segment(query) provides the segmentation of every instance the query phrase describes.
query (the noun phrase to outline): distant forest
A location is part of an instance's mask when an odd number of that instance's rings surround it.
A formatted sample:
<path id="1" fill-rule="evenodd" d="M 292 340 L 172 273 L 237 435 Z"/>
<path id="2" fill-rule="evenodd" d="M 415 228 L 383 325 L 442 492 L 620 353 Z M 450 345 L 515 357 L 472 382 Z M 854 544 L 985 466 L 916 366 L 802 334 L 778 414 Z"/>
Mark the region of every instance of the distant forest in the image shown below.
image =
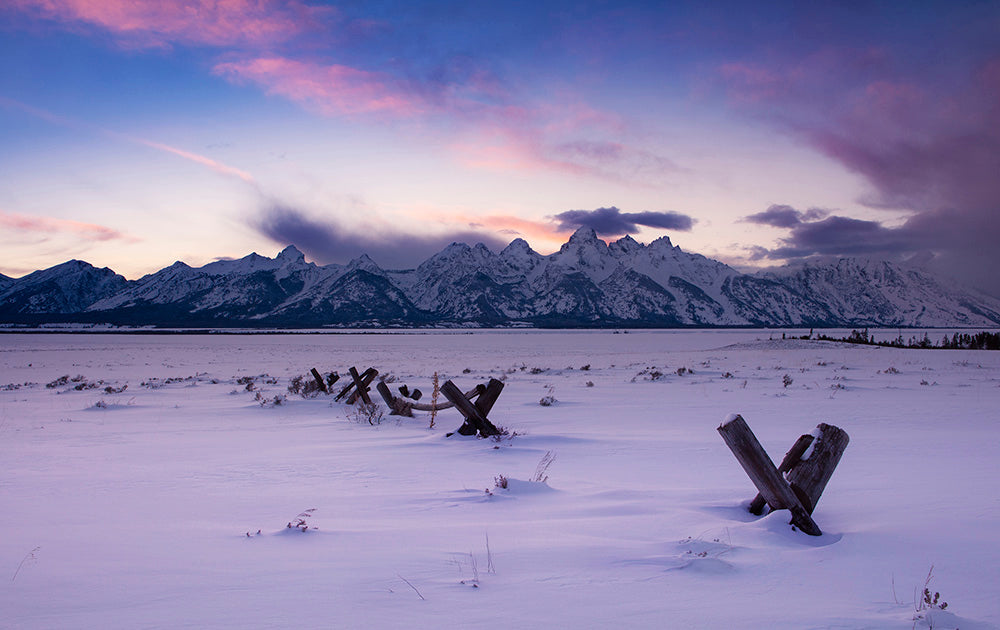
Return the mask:
<path id="1" fill-rule="evenodd" d="M 951 336 L 946 335 L 938 342 L 932 341 L 928 333 L 924 333 L 923 337 L 912 336 L 906 341 L 901 334 L 895 339 L 888 341 L 878 341 L 870 334 L 867 328 L 861 331 L 853 330 L 848 337 L 840 338 L 835 338 L 820 334 L 816 338 L 821 340 L 836 341 L 858 344 L 902 348 L 931 349 L 962 349 L 985 350 L 1000 350 L 1000 333 L 993 333 L 984 331 L 973 334 L 967 333 L 955 333 Z M 811 334 L 804 338 L 812 338 Z"/>

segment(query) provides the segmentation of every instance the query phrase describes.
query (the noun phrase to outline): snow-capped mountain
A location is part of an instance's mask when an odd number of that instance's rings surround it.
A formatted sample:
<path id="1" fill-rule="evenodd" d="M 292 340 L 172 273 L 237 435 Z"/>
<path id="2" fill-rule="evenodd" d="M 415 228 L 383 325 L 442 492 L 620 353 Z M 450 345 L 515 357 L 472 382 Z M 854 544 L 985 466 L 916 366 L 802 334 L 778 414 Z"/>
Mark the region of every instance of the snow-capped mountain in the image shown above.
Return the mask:
<path id="1" fill-rule="evenodd" d="M 764 275 L 780 283 L 784 287 L 805 295 L 829 309 L 831 319 L 850 320 L 856 325 L 883 326 L 941 326 L 943 321 L 955 326 L 977 326 L 1000 321 L 1000 305 L 997 301 L 941 281 L 921 270 L 863 258 L 846 258 L 824 265 L 813 263 Z"/>
<path id="2" fill-rule="evenodd" d="M 53 314 L 71 314 L 78 313 L 95 302 L 123 291 L 128 285 L 128 280 L 107 268 L 98 269 L 83 261 L 72 260 L 45 270 L 37 271 L 18 279 L 6 279 L 0 285 L 0 318 L 13 321 L 38 315 Z"/>
<path id="3" fill-rule="evenodd" d="M 110 270 L 74 261 L 16 279 L 0 277 L 0 316 L 7 322 L 74 321 L 190 326 L 318 327 L 322 326 L 383 325 L 686 326 L 995 326 L 1000 324 L 1000 300 L 957 288 L 919 270 L 879 261 L 853 259 L 743 275 L 727 265 L 680 249 L 665 236 L 644 246 L 628 236 L 607 244 L 590 229 L 580 229 L 555 253 L 545 256 L 533 251 L 523 239 L 516 239 L 498 254 L 484 246 L 453 243 L 412 270 L 385 270 L 365 255 L 345 265 L 317 266 L 291 245 L 273 259 L 253 254 L 238 260 L 220 260 L 196 269 L 180 262 L 130 283 Z"/>

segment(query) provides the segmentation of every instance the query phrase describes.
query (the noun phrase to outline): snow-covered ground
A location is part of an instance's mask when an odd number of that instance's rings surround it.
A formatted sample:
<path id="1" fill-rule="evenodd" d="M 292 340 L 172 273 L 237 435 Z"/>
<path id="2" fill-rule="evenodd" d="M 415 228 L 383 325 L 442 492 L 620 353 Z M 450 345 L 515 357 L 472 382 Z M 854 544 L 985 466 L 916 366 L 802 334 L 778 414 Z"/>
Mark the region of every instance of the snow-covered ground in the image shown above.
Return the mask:
<path id="1" fill-rule="evenodd" d="M 0 628 L 827 628 L 1000 628 L 1000 456 L 1000 352 L 898 350 L 789 339 L 765 331 L 497 332 L 464 333 L 281 335 L 0 335 Z M 497 441 L 444 435 L 462 423 L 456 410 L 441 411 L 432 430 L 426 416 L 357 423 L 352 408 L 323 396 L 262 407 L 238 379 L 254 376 L 255 389 L 271 400 L 310 368 L 343 371 L 372 366 L 430 397 L 433 372 L 465 389 L 494 376 L 507 384 L 490 418 L 517 435 Z M 786 510 L 755 518 L 744 509 L 756 491 L 715 429 L 730 414 L 741 413 L 774 460 L 821 421 L 847 430 L 851 442 L 813 516 L 825 534 L 815 538 L 790 529 Z M 948 609 L 915 610 L 932 566 L 929 588 Z M 544 482 L 531 481 L 546 453 L 555 454 Z M 285 527 L 306 512 L 307 532 Z M 45 387 L 63 375 L 84 379 Z"/>

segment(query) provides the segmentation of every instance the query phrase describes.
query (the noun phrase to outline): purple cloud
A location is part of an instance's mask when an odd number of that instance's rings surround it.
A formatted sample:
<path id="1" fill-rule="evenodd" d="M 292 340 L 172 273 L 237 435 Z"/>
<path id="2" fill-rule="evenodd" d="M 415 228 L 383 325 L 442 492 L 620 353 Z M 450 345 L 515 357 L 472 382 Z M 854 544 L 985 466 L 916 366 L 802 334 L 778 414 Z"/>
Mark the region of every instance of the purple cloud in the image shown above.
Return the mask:
<path id="1" fill-rule="evenodd" d="M 591 227 L 598 235 L 610 236 L 636 232 L 642 226 L 679 231 L 687 231 L 692 228 L 694 221 L 691 217 L 675 212 L 652 212 L 624 213 L 615 206 L 599 208 L 595 210 L 571 210 L 552 216 L 557 223 L 557 230 L 574 230 L 580 227 Z"/>
<path id="2" fill-rule="evenodd" d="M 935 255 L 932 265 L 1000 296 L 1000 282 L 981 270 L 1000 266 L 1000 192 L 1000 42 L 986 25 L 999 17 L 995 9 L 967 5 L 943 17 L 920 11 L 892 18 L 875 6 L 860 9 L 873 24 L 890 18 L 904 21 L 893 38 L 855 43 L 842 39 L 817 42 L 812 49 L 777 49 L 720 64 L 719 70 L 731 107 L 790 134 L 864 179 L 870 188 L 858 201 L 871 208 L 907 212 L 905 224 L 896 227 L 834 215 L 818 222 L 788 207 L 774 206 L 744 220 L 791 230 L 783 246 L 769 253 L 773 257 L 796 257 L 822 253 L 845 255 L 858 253 L 887 257 L 930 251 Z M 899 34 L 913 32 L 912 26 L 919 25 L 920 41 Z"/>
<path id="3" fill-rule="evenodd" d="M 829 213 L 820 209 L 814 208 L 802 213 L 788 205 L 773 204 L 765 211 L 744 217 L 744 221 L 764 225 L 783 228 L 791 228 L 807 221 L 813 221 L 824 217 Z"/>
<path id="4" fill-rule="evenodd" d="M 382 267 L 389 269 L 403 269 L 415 267 L 453 242 L 477 243 L 482 242 L 494 251 L 499 251 L 508 243 L 488 233 L 469 231 L 459 231 L 441 235 L 415 235 L 400 231 L 387 232 L 353 233 L 344 229 L 335 221 L 317 219 L 298 209 L 281 204 L 272 204 L 264 209 L 254 226 L 259 232 L 279 245 L 294 245 L 311 259 L 320 264 L 345 263 L 365 253 Z"/>

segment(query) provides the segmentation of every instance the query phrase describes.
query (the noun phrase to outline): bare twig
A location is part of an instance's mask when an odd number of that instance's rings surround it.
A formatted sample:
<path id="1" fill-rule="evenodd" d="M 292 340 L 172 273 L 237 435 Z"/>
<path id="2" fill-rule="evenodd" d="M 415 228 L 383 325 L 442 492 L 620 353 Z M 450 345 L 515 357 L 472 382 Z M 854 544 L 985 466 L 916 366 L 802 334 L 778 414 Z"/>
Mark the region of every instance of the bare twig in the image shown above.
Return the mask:
<path id="1" fill-rule="evenodd" d="M 556 457 L 555 453 L 551 451 L 547 451 L 538 464 L 534 475 L 530 481 L 542 483 L 547 482 L 548 476 L 546 473 L 548 468 L 552 464 Z"/>
<path id="2" fill-rule="evenodd" d="M 19 564 L 12 577 L 11 581 L 14 582 L 22 567 L 29 559 L 33 560 L 37 559 L 35 555 L 40 549 L 42 547 L 38 546 L 33 549 L 24 556 Z"/>
<path id="3" fill-rule="evenodd" d="M 435 420 L 438 409 L 438 400 L 440 392 L 438 372 L 434 372 L 433 379 L 433 385 L 431 405 L 430 415 L 429 428 L 433 429 L 435 425 Z"/>
<path id="4" fill-rule="evenodd" d="M 488 531 L 486 534 L 487 565 L 487 573 L 492 574 L 496 573 L 492 555 L 489 543 Z"/>
<path id="5" fill-rule="evenodd" d="M 397 573 L 397 577 L 398 577 L 414 590 L 420 599 L 426 601 L 426 600 L 415 586 L 405 578 L 398 574 Z"/>

